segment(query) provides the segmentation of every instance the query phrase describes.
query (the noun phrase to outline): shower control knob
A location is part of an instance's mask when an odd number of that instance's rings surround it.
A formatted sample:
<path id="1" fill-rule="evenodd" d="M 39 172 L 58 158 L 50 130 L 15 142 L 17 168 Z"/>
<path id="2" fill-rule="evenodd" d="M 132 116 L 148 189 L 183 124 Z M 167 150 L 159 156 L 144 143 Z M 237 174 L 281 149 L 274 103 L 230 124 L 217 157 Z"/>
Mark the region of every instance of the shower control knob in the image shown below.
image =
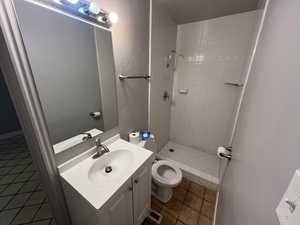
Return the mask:
<path id="1" fill-rule="evenodd" d="M 135 179 L 137 180 L 134 180 L 134 183 L 137 184 L 139 183 L 139 180 Z"/>
<path id="2" fill-rule="evenodd" d="M 131 191 L 133 190 L 133 187 L 129 186 L 131 187 L 128 187 L 128 190 Z"/>
<path id="3" fill-rule="evenodd" d="M 166 101 L 170 99 L 170 96 L 168 92 L 166 91 L 164 91 L 163 96 L 163 100 Z"/>

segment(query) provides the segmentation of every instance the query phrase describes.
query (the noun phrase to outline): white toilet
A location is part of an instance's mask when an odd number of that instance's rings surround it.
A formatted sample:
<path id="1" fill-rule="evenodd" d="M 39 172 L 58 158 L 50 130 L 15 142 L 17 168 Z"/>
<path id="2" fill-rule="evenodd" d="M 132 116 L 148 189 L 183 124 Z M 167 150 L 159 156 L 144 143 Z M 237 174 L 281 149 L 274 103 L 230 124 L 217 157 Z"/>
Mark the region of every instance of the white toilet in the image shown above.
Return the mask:
<path id="1" fill-rule="evenodd" d="M 171 162 L 166 160 L 159 160 L 153 164 L 152 169 L 152 193 L 156 198 L 165 203 L 169 201 L 171 199 L 173 192 L 173 188 L 180 184 L 182 180 L 182 173 L 180 169 L 175 165 Z"/>
<path id="2" fill-rule="evenodd" d="M 152 168 L 152 195 L 153 195 L 159 200 L 165 203 L 169 201 L 171 199 L 173 192 L 173 188 L 180 184 L 182 180 L 182 173 L 179 167 L 178 167 L 173 163 L 169 161 L 165 160 L 157 160 L 153 163 Z M 154 137 L 151 138 L 147 140 L 149 141 L 144 142 L 143 147 L 155 153 L 156 155 L 157 151 L 157 145 Z"/>

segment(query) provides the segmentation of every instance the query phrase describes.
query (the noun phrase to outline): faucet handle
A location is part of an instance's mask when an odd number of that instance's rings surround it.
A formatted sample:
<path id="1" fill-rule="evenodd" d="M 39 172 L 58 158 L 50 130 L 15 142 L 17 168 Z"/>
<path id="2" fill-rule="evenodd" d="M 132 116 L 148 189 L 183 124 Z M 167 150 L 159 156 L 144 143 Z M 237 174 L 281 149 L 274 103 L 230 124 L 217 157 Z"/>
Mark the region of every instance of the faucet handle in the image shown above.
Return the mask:
<path id="1" fill-rule="evenodd" d="M 96 138 L 95 143 L 97 147 L 100 147 L 102 145 L 101 140 L 100 138 Z"/>
<path id="2" fill-rule="evenodd" d="M 86 132 L 85 132 L 81 134 L 85 136 L 81 139 L 84 141 L 86 141 L 92 139 L 92 135 L 90 133 Z"/>

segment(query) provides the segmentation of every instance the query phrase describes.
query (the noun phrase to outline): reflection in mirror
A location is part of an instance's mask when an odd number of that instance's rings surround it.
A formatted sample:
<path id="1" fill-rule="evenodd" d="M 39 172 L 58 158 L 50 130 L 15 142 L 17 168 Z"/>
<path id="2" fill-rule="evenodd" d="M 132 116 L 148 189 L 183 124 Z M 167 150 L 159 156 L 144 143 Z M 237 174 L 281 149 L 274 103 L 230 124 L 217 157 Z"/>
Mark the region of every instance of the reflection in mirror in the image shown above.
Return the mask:
<path id="1" fill-rule="evenodd" d="M 118 120 L 115 79 L 115 72 L 113 55 L 111 31 L 107 29 L 70 17 L 29 2 L 21 0 L 15 0 L 14 2 L 23 38 L 33 74 L 48 126 L 51 139 L 54 146 L 54 151 L 57 153 L 89 139 L 94 136 L 110 130 L 118 126 Z"/>

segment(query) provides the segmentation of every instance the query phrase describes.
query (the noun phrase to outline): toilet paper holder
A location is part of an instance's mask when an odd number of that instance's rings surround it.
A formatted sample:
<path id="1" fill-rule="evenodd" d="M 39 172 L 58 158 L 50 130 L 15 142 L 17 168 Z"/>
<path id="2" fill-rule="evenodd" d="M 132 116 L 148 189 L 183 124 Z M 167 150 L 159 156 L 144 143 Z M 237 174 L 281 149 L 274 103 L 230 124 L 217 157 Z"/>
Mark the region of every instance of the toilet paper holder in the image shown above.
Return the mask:
<path id="1" fill-rule="evenodd" d="M 220 146 L 222 147 L 218 148 L 218 152 L 217 155 L 222 158 L 226 158 L 227 160 L 231 160 L 232 158 L 232 146 Z M 226 151 L 221 151 L 220 148 L 222 148 Z"/>
<path id="2" fill-rule="evenodd" d="M 227 154 L 221 153 L 218 155 L 229 160 L 233 159 L 232 158 L 232 154 Z"/>
<path id="3" fill-rule="evenodd" d="M 223 146 L 227 151 L 232 152 L 232 146 Z"/>

